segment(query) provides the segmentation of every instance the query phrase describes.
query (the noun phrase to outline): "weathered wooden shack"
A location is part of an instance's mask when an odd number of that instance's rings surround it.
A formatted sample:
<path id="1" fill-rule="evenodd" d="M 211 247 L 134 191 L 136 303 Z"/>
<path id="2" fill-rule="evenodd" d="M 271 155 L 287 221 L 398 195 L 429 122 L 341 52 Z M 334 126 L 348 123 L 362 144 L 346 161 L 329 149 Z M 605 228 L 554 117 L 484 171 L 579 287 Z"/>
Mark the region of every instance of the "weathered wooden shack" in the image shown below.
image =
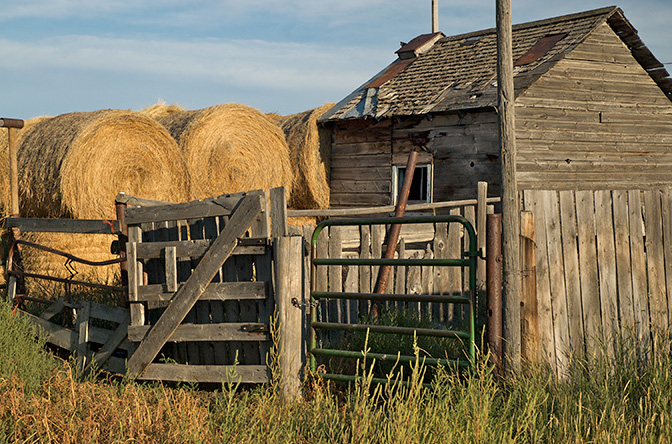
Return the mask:
<path id="1" fill-rule="evenodd" d="M 636 30 L 617 6 L 513 26 L 516 127 L 519 189 L 652 189 L 672 182 L 672 80 L 665 69 L 639 38 Z M 332 131 L 331 200 L 333 207 L 394 204 L 396 187 L 410 150 L 417 146 L 423 149 L 419 164 L 422 185 L 412 193 L 412 200 L 452 200 L 472 197 L 479 180 L 488 180 L 491 196 L 500 193 L 496 68 L 496 31 L 490 29 L 446 38 L 442 33 L 420 35 L 396 51 L 399 58 L 327 112 L 320 121 Z"/>
<path id="2" fill-rule="evenodd" d="M 530 359 L 540 355 L 563 375 L 572 355 L 614 354 L 618 337 L 644 355 L 655 352 L 659 334 L 666 335 L 672 323 L 672 78 L 644 44 L 620 8 L 606 8 L 513 26 L 513 43 L 517 161 L 517 181 L 521 205 L 534 224 L 527 223 L 521 236 L 532 241 L 535 258 L 521 271 L 525 290 L 521 298 L 522 353 Z M 420 36 L 398 49 L 398 59 L 327 112 L 320 121 L 332 134 L 331 205 L 343 207 L 393 204 L 409 150 L 421 148 L 418 188 L 412 191 L 412 200 L 437 201 L 473 198 L 478 181 L 487 181 L 489 195 L 500 195 L 500 156 L 497 107 L 496 32 L 491 29 L 449 37 L 439 33 Z"/>

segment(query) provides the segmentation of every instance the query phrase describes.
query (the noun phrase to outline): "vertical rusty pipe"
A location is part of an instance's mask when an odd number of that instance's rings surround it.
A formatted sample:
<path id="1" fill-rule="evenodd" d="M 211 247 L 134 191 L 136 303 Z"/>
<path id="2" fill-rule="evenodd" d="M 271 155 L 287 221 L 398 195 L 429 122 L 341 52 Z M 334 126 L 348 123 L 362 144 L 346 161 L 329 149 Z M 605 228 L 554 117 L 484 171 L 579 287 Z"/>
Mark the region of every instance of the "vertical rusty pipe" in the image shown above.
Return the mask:
<path id="1" fill-rule="evenodd" d="M 127 207 L 126 203 L 115 202 L 115 206 L 116 216 L 119 223 L 120 234 L 118 235 L 119 251 L 120 258 L 126 258 L 126 244 L 128 237 L 128 228 L 125 222 L 125 211 Z M 121 285 L 128 289 L 128 269 L 126 260 L 120 263 L 121 279 Z M 120 305 L 128 308 L 129 304 L 128 299 L 128 294 L 122 300 Z"/>
<path id="2" fill-rule="evenodd" d="M 401 190 L 400 191 L 394 217 L 401 217 L 404 215 L 409 196 L 415 169 L 417 164 L 418 152 L 413 149 L 409 155 Z M 393 224 L 390 228 L 386 242 L 386 250 L 384 254 L 384 259 L 390 259 L 394 258 L 394 254 L 397 246 L 401 229 L 401 224 Z M 381 294 L 386 292 L 390 274 L 392 270 L 392 266 L 386 265 L 380 267 L 374 291 L 374 293 Z M 372 317 L 377 318 L 382 306 L 382 301 L 375 301 L 372 305 Z"/>
<path id="3" fill-rule="evenodd" d="M 502 266 L 503 261 L 502 252 L 502 214 L 488 214 L 487 217 L 486 237 L 487 241 L 486 249 L 487 253 L 486 260 L 486 285 L 488 314 L 487 319 L 488 341 L 491 357 L 491 362 L 495 367 L 497 375 L 501 372 L 503 346 L 503 320 L 502 297 L 502 275 L 503 271 Z"/>

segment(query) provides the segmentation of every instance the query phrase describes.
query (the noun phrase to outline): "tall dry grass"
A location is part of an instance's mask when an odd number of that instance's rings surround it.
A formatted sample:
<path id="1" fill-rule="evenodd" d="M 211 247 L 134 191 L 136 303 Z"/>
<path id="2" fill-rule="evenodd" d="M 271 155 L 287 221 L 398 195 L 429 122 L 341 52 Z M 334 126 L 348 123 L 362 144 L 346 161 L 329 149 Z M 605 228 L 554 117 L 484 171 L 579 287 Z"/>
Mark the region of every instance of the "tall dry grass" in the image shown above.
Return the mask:
<path id="1" fill-rule="evenodd" d="M 170 387 L 160 384 L 140 384 L 130 381 L 105 379 L 78 381 L 66 362 L 54 370 L 37 391 L 28 391 L 21 376 L 11 373 L 0 376 L 0 442 L 116 442 L 281 443 L 658 443 L 669 442 L 672 430 L 672 361 L 668 347 L 648 362 L 623 347 L 616 360 L 600 359 L 591 361 L 575 360 L 566 379 L 559 381 L 546 367 L 529 365 L 516 377 L 501 378 L 493 374 L 487 363 L 487 356 L 480 356 L 473 370 L 461 375 L 440 368 L 429 389 L 420 383 L 426 370 L 418 363 L 396 369 L 389 377 L 393 380 L 403 373 L 412 381 L 409 385 L 373 385 L 370 363 L 359 367 L 360 381 L 343 390 L 336 390 L 312 374 L 304 386 L 305 396 L 301 401 L 285 402 L 274 383 L 243 391 L 235 382 L 223 383 L 219 391 L 200 391 L 191 386 Z M 1 349 L 0 358 L 8 358 Z"/>

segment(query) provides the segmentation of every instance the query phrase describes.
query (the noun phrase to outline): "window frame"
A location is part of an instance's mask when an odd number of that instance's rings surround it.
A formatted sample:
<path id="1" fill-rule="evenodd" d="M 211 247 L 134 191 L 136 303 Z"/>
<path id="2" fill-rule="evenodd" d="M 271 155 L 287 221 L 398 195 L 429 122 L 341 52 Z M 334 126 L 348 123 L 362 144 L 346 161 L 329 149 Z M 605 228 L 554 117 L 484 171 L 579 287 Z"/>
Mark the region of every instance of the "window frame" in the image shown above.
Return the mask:
<path id="1" fill-rule="evenodd" d="M 433 176 L 434 172 L 433 163 L 424 163 L 416 165 L 416 169 L 423 168 L 427 170 L 426 177 L 426 184 L 427 195 L 425 200 L 409 200 L 409 203 L 429 203 L 433 202 Z M 406 170 L 406 165 L 392 165 L 392 182 L 391 197 L 392 205 L 396 205 L 398 201 L 399 190 L 401 186 L 399 179 L 399 170 Z"/>

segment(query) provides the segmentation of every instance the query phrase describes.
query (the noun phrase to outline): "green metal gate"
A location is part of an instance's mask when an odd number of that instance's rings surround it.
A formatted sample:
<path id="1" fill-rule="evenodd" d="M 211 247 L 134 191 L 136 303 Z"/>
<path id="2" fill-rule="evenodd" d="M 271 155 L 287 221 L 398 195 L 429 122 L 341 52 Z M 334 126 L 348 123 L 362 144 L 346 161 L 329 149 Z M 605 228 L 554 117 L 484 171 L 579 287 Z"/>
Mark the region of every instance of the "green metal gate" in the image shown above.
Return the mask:
<path id="1" fill-rule="evenodd" d="M 311 323 L 309 348 L 311 371 L 317 371 L 317 356 L 349 358 L 363 358 L 362 351 L 352 351 L 318 347 L 317 330 L 327 330 L 356 331 L 451 338 L 467 342 L 467 359 L 424 358 L 426 365 L 453 365 L 461 367 L 469 367 L 475 362 L 476 327 L 475 322 L 476 272 L 477 258 L 481 256 L 477 248 L 475 231 L 471 223 L 462 216 L 447 215 L 445 216 L 422 216 L 414 217 L 326 220 L 317 225 L 312 236 L 311 249 Z M 468 249 L 462 248 L 460 259 L 367 259 L 317 258 L 317 239 L 324 228 L 330 226 L 346 226 L 408 224 L 420 223 L 457 223 L 462 225 L 468 235 Z M 316 272 L 318 266 L 345 266 L 425 266 L 468 267 L 468 296 L 428 294 L 396 294 L 356 293 L 317 291 Z M 320 300 L 358 300 L 398 302 L 430 302 L 462 304 L 468 307 L 468 331 L 455 330 L 388 326 L 382 325 L 352 324 L 319 321 L 316 307 Z M 380 361 L 387 361 L 403 363 L 412 363 L 416 360 L 415 356 L 380 353 L 372 352 L 365 356 Z M 320 375 L 327 379 L 341 381 L 354 381 L 358 376 L 327 373 Z M 373 378 L 377 382 L 387 382 L 386 378 Z"/>

